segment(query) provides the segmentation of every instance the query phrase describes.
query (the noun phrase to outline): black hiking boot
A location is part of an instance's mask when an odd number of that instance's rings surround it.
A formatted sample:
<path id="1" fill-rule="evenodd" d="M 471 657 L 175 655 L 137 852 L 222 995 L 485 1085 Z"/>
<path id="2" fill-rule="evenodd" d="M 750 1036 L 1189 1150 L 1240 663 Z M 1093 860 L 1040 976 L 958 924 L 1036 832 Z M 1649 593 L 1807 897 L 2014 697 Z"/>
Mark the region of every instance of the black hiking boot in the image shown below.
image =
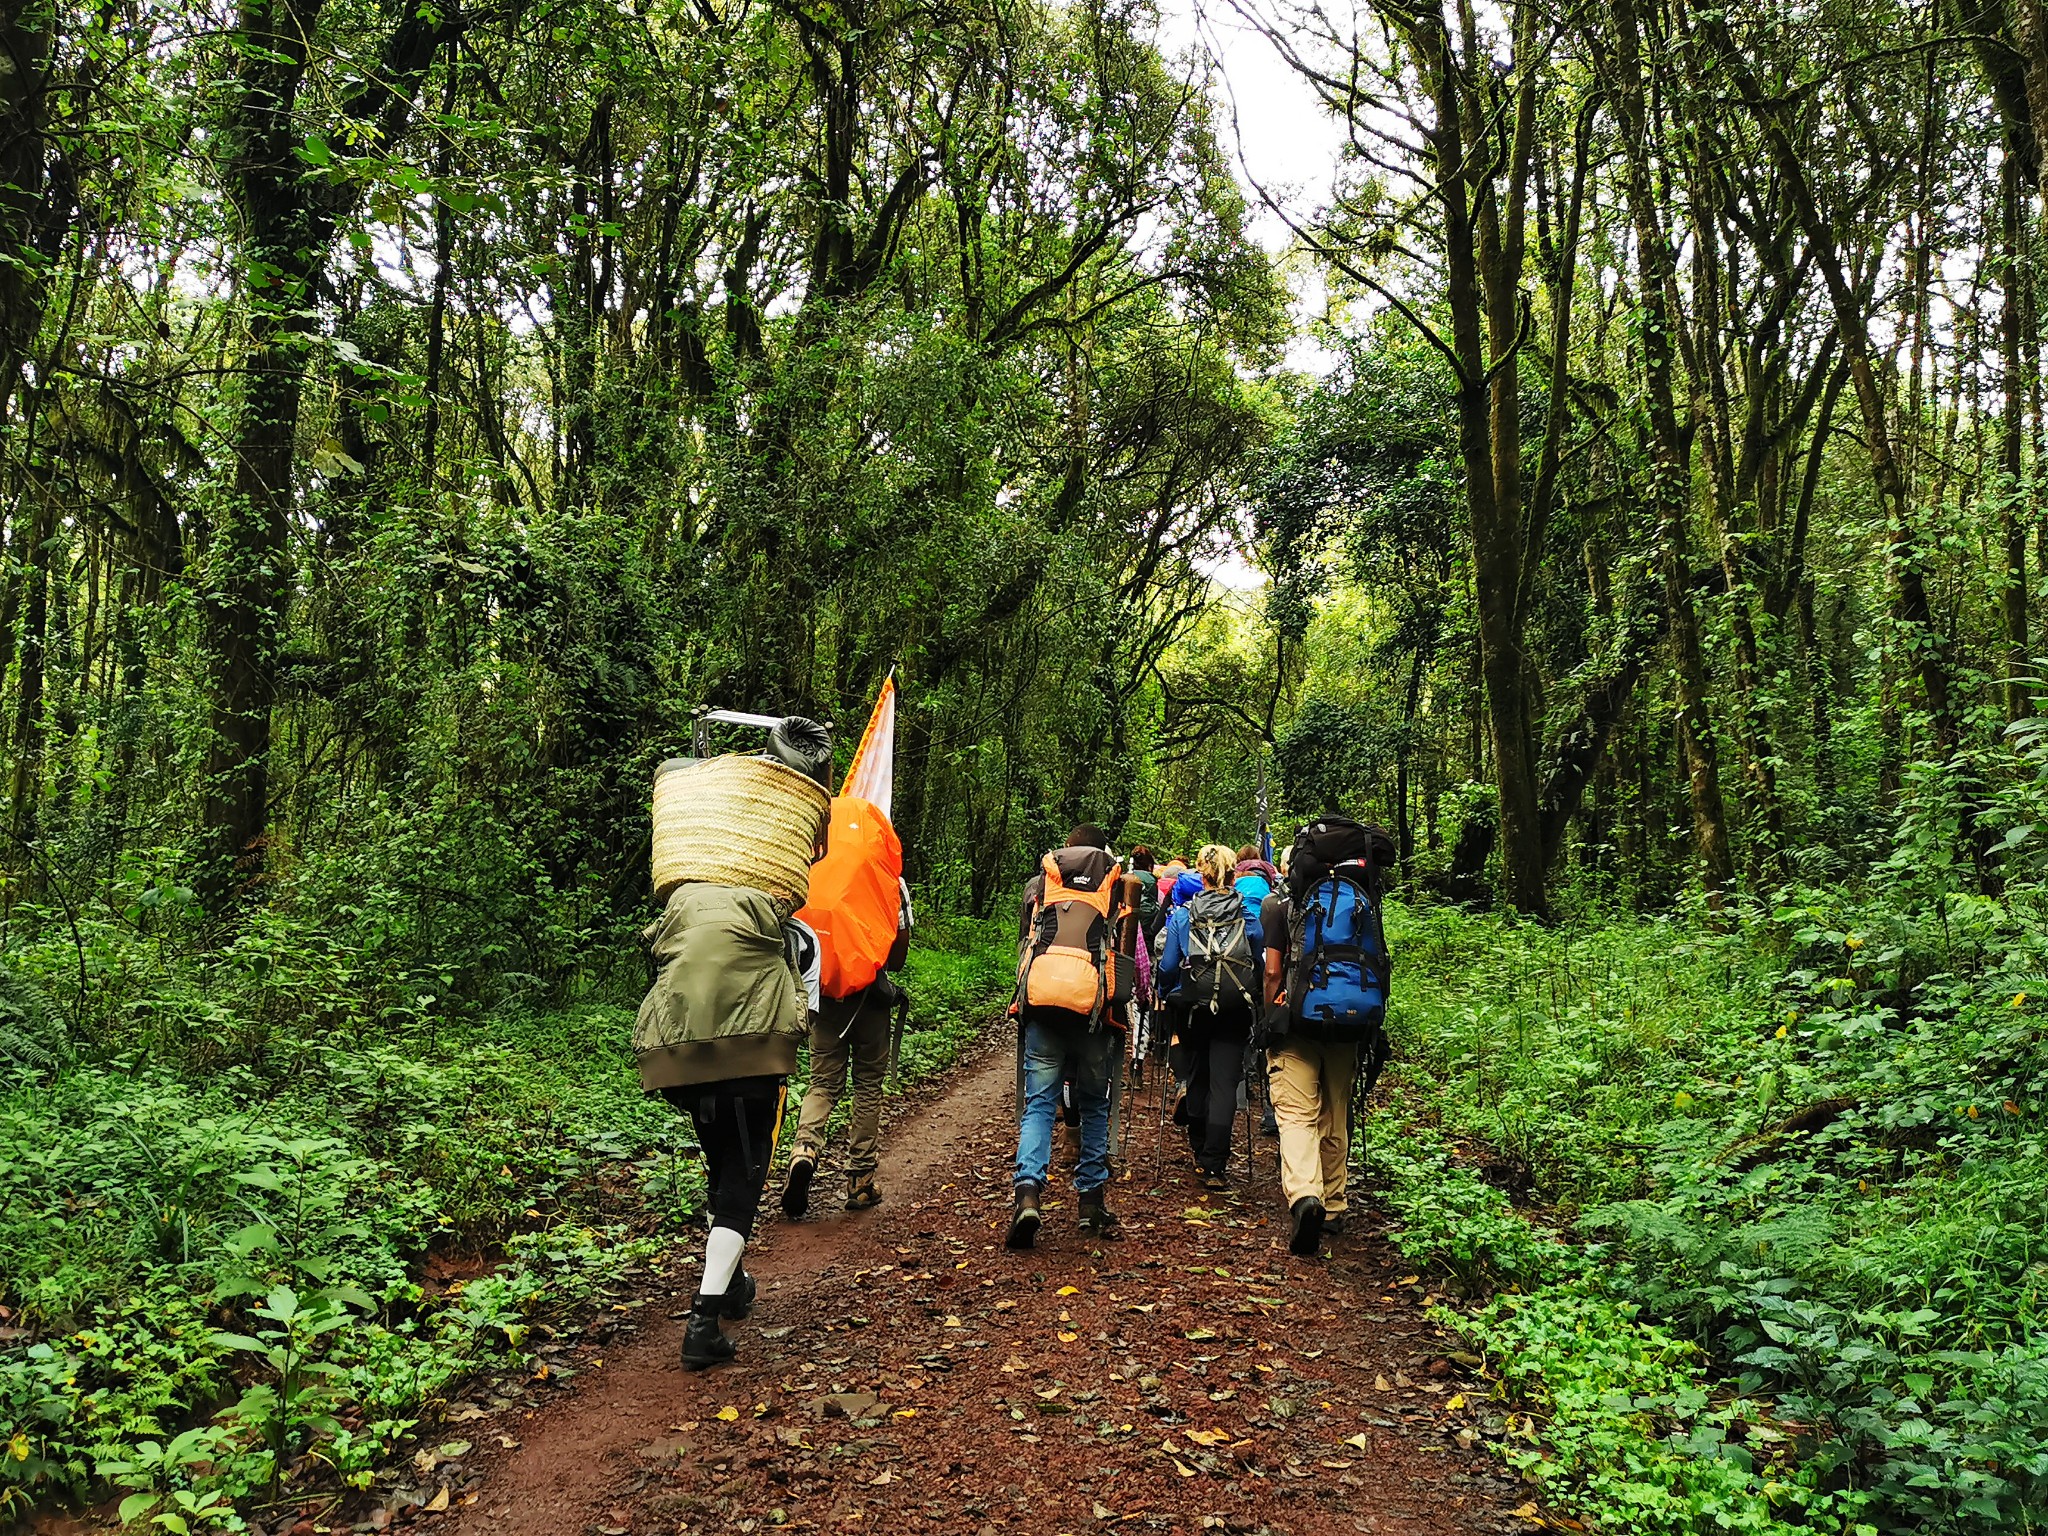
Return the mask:
<path id="1" fill-rule="evenodd" d="M 1346 1219 L 1343 1212 L 1332 1213 L 1326 1212 L 1321 1234 L 1326 1237 L 1337 1237 L 1342 1235 L 1345 1229 Z"/>
<path id="2" fill-rule="evenodd" d="M 1199 1169 L 1201 1182 L 1206 1190 L 1215 1192 L 1228 1190 L 1229 1185 L 1227 1176 L 1220 1170 Z"/>
<path id="3" fill-rule="evenodd" d="M 1081 1193 L 1078 1198 L 1078 1223 L 1082 1231 L 1100 1238 L 1111 1239 L 1122 1237 L 1120 1223 L 1106 1205 L 1106 1189 L 1099 1188 L 1095 1190 Z"/>
<path id="4" fill-rule="evenodd" d="M 1033 1248 L 1042 1219 L 1039 1207 L 1040 1195 L 1035 1185 L 1024 1184 L 1017 1187 L 1014 1214 L 1005 1239 L 1005 1247 L 1012 1250 L 1024 1250 Z"/>
<path id="5" fill-rule="evenodd" d="M 1294 1202 L 1291 1211 L 1292 1226 L 1289 1251 L 1296 1256 L 1313 1256 L 1317 1253 L 1325 1221 L 1325 1210 L 1320 1200 L 1312 1196 L 1305 1196 Z"/>
<path id="6" fill-rule="evenodd" d="M 814 1157 L 798 1156 L 791 1161 L 786 1186 L 781 1199 L 781 1206 L 786 1218 L 792 1220 L 801 1219 L 808 1211 L 810 1188 L 816 1171 L 816 1162 Z"/>
<path id="7" fill-rule="evenodd" d="M 693 1297 L 681 1352 L 682 1363 L 689 1371 L 701 1370 L 731 1361 L 737 1352 L 735 1344 L 722 1333 L 719 1322 L 720 1313 L 729 1298 L 725 1296 L 706 1297 L 700 1293 Z"/>
<path id="8" fill-rule="evenodd" d="M 742 1269 L 736 1273 L 724 1294 L 709 1300 L 718 1304 L 718 1315 L 723 1319 L 736 1321 L 745 1319 L 751 1314 L 757 1292 L 755 1279 Z"/>

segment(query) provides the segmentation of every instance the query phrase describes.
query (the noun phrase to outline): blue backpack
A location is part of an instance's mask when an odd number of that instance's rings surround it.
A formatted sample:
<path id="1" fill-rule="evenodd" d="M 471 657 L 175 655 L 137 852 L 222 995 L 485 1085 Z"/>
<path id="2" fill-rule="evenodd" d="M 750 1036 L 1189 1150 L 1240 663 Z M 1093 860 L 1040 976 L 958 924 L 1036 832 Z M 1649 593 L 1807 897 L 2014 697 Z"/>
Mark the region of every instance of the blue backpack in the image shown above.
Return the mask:
<path id="1" fill-rule="evenodd" d="M 1319 883 L 1299 895 L 1294 903 L 1292 950 L 1287 969 L 1288 1029 L 1307 1037 L 1332 1042 L 1370 1043 L 1383 1032 L 1390 968 L 1378 897 L 1369 865 L 1344 864 L 1330 871 Z"/>

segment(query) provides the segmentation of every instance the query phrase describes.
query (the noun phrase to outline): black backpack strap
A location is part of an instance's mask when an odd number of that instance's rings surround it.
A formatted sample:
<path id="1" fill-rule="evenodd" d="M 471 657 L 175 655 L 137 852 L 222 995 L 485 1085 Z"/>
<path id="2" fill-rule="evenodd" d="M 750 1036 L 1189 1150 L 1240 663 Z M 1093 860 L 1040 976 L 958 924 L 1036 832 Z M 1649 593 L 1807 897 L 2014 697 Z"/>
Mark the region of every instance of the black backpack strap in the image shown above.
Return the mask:
<path id="1" fill-rule="evenodd" d="M 1303 992 L 1305 946 L 1310 912 L 1317 909 L 1310 900 L 1314 887 L 1299 899 L 1294 915 L 1294 930 L 1290 947 L 1291 954 L 1287 971 L 1287 1011 L 1292 1019 L 1306 1018 L 1300 1011 Z"/>

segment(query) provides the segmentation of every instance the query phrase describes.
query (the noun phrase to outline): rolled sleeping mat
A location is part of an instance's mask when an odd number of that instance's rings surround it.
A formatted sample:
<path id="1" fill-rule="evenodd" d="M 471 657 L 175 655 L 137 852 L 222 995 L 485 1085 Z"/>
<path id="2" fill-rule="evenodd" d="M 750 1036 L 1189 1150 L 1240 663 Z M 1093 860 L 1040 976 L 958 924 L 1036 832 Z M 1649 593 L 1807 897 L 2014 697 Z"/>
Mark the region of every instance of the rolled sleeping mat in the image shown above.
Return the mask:
<path id="1" fill-rule="evenodd" d="M 766 749 L 769 756 L 829 787 L 833 763 L 831 734 L 828 728 L 819 722 L 800 716 L 789 716 L 780 721 L 770 732 Z"/>
<path id="2" fill-rule="evenodd" d="M 823 786 L 806 774 L 767 757 L 732 755 L 701 759 L 670 759 L 657 770 L 653 790 L 652 878 L 656 899 L 663 904 L 680 884 L 697 882 L 757 888 L 793 912 L 807 901 L 812 856 L 828 824 L 829 796 Z"/>

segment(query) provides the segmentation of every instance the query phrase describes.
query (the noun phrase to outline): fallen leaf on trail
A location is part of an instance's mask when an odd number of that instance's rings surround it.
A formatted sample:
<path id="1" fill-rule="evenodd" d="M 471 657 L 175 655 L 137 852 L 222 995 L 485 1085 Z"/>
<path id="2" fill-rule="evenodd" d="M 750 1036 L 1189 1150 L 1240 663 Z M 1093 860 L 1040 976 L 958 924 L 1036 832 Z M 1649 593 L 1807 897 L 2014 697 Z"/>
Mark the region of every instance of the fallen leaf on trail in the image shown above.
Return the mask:
<path id="1" fill-rule="evenodd" d="M 1067 1285 L 1058 1289 L 1055 1294 L 1062 1297 L 1079 1294 L 1079 1288 L 1071 1285 Z"/>
<path id="2" fill-rule="evenodd" d="M 444 1511 L 449 1507 L 450 1499 L 449 1489 L 444 1485 L 438 1490 L 433 1499 L 423 1506 L 424 1510 L 431 1513 Z"/>
<path id="3" fill-rule="evenodd" d="M 1191 1478 L 1196 1475 L 1194 1469 L 1186 1465 L 1175 1457 L 1172 1463 L 1176 1471 L 1184 1478 Z"/>
<path id="4" fill-rule="evenodd" d="M 1214 1332 L 1205 1328 L 1196 1328 L 1196 1329 L 1184 1331 L 1183 1338 L 1191 1342 L 1200 1342 L 1214 1340 L 1217 1336 Z"/>
<path id="5" fill-rule="evenodd" d="M 688 1421 L 669 1425 L 669 1428 L 674 1431 L 686 1432 L 693 1432 L 700 1428 L 700 1421 Z"/>
<path id="6" fill-rule="evenodd" d="M 870 1481 L 872 1486 L 882 1486 L 891 1484 L 894 1480 L 892 1472 L 885 1470 Z"/>
<path id="7" fill-rule="evenodd" d="M 471 1448 L 471 1442 L 466 1440 L 457 1440 L 441 1444 L 438 1448 L 439 1455 L 448 1459 L 456 1459 L 468 1453 Z"/>
<path id="8" fill-rule="evenodd" d="M 1464 1407 L 1466 1400 L 1463 1393 L 1456 1393 L 1444 1404 L 1446 1411 L 1456 1411 Z"/>
<path id="9" fill-rule="evenodd" d="M 955 1315 L 948 1315 L 944 1320 L 943 1326 L 947 1328 L 959 1328 L 963 1326 L 961 1319 Z"/>
<path id="10" fill-rule="evenodd" d="M 485 1411 L 475 1404 L 463 1402 L 453 1405 L 444 1416 L 446 1423 L 464 1423 L 485 1417 Z"/>
<path id="11" fill-rule="evenodd" d="M 497 1438 L 497 1442 L 500 1448 L 506 1450 L 515 1450 L 520 1448 L 521 1442 L 512 1436 L 500 1434 Z"/>
<path id="12" fill-rule="evenodd" d="M 1405 1287 L 1414 1285 L 1419 1283 L 1421 1277 L 1417 1274 L 1399 1278 L 1391 1283 L 1396 1287 Z"/>
<path id="13" fill-rule="evenodd" d="M 895 1411 L 892 1416 L 899 1419 L 905 1419 L 917 1416 L 918 1410 L 914 1408 L 903 1408 Z"/>
<path id="14" fill-rule="evenodd" d="M 715 1416 L 718 1421 L 725 1422 L 736 1422 L 739 1416 L 739 1411 L 736 1406 L 728 1405 L 719 1410 Z"/>
<path id="15" fill-rule="evenodd" d="M 1071 1331 L 1062 1331 L 1058 1333 L 1057 1337 L 1060 1342 L 1067 1343 L 1076 1342 L 1078 1339 L 1078 1334 Z"/>
<path id="16" fill-rule="evenodd" d="M 1125 1309 L 1132 1312 L 1149 1314 L 1156 1309 L 1156 1304 L 1132 1304 Z"/>
<path id="17" fill-rule="evenodd" d="M 1229 1432 L 1218 1430 L 1191 1430 L 1183 1431 L 1187 1439 L 1206 1448 L 1229 1442 L 1231 1438 Z"/>
<path id="18" fill-rule="evenodd" d="M 1006 1299 L 997 1301 L 994 1305 L 994 1310 L 1000 1312 L 1010 1310 L 1016 1306 L 1016 1301 Z"/>
<path id="19" fill-rule="evenodd" d="M 1374 1382 L 1375 1389 L 1383 1392 L 1391 1390 L 1391 1384 L 1384 1375 L 1376 1375 Z"/>
<path id="20" fill-rule="evenodd" d="M 1370 1437 L 1362 1432 L 1346 1438 L 1344 1444 L 1352 1446 L 1361 1451 L 1370 1451 L 1372 1447 Z"/>
<path id="21" fill-rule="evenodd" d="M 1531 1500 L 1519 1506 L 1512 1512 L 1515 1517 L 1525 1519 L 1535 1519 L 1539 1517 L 1538 1506 Z"/>

